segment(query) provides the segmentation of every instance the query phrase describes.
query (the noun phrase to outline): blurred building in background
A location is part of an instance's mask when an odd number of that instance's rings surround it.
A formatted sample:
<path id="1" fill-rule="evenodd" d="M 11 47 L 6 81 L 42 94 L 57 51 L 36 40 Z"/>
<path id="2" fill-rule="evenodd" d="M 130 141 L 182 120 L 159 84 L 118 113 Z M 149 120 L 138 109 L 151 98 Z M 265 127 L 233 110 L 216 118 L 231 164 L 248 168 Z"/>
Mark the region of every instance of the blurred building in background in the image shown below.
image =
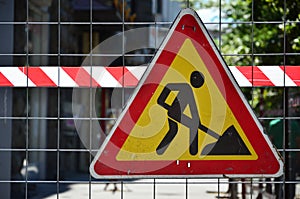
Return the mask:
<path id="1" fill-rule="evenodd" d="M 112 36 L 134 28 L 147 27 L 157 28 L 164 27 L 168 28 L 180 9 L 181 4 L 177 1 L 147 0 L 71 0 L 24 0 L 20 1 L 0 0 L 0 21 L 5 23 L 1 23 L 0 67 L 11 66 L 17 67 L 22 66 L 81 66 L 93 48 Z M 1 132 L 0 148 L 7 148 L 9 152 L 1 152 L 0 158 L 6 161 L 0 164 L 0 169 L 7 172 L 0 172 L 0 180 L 54 180 L 67 178 L 67 173 L 74 172 L 82 172 L 87 173 L 91 159 L 89 152 L 84 151 L 85 147 L 82 143 L 74 124 L 72 108 L 72 88 L 48 88 L 0 88 L 1 103 L 4 108 L 1 112 L 1 116 L 11 118 L 0 122 Z M 95 90 L 95 108 L 97 116 L 102 129 L 106 132 L 106 125 L 113 123 L 117 114 L 124 104 L 123 96 L 129 96 L 133 88 L 114 89 L 114 95 L 119 95 L 118 108 L 111 108 L 111 101 L 112 88 L 100 89 Z M 147 64 L 156 49 L 148 49 L 135 50 L 131 56 L 115 55 L 109 66 L 138 65 Z M 6 183 L 0 190 L 6 196 L 17 197 L 24 194 L 24 183 Z M 168 30 L 164 29 L 159 35 L 159 39 L 150 30 L 144 39 L 145 45 L 150 46 L 149 42 L 160 42 Z M 83 108 L 90 108 L 89 88 L 81 88 L 81 92 L 86 94 L 85 105 L 79 104 Z M 105 55 L 92 64 L 94 66 L 106 66 Z M 89 121 L 82 121 L 82 128 L 88 133 L 90 129 Z M 117 51 L 122 52 L 120 46 L 111 46 L 111 52 Z M 155 24 L 155 20 L 166 23 Z M 59 148 L 63 151 L 58 153 Z M 129 22 L 124 24 L 122 21 Z M 141 22 L 136 24 L 132 22 Z"/>
<path id="2" fill-rule="evenodd" d="M 41 66 L 49 67 L 108 66 L 146 66 L 159 46 L 173 21 L 186 1 L 174 0 L 0 0 L 0 67 Z M 27 196 L 35 192 L 35 183 L 30 181 L 36 181 L 40 180 L 46 183 L 55 183 L 61 180 L 69 180 L 72 175 L 80 173 L 87 174 L 92 157 L 90 152 L 100 149 L 92 146 L 91 142 L 96 142 L 99 146 L 103 138 L 101 134 L 91 135 L 96 120 L 104 133 L 108 134 L 111 127 L 134 88 L 91 88 L 37 87 L 0 87 L 0 179 L 1 183 L 0 188 L 1 198 L 24 198 L 24 190 L 28 191 Z M 268 91 L 270 101 L 250 98 L 254 96 L 263 96 L 266 91 L 258 89 L 254 92 L 248 90 L 252 96 L 245 96 L 259 105 L 259 117 L 267 117 L 263 122 L 267 125 L 270 118 L 286 116 L 291 117 L 299 117 L 300 100 L 298 87 L 288 88 L 277 87 Z M 214 40 L 221 40 L 221 34 L 231 21 L 231 19 L 225 19 L 219 8 L 201 8 L 197 12 L 204 22 Z M 271 102 L 278 103 L 278 108 L 265 111 L 263 106 Z M 138 39 L 127 33 L 135 29 L 142 30 L 144 34 L 140 34 Z M 74 101 L 74 90 L 81 95 Z M 126 51 L 131 46 L 141 46 L 137 48 Z M 226 56 L 241 56 L 233 53 Z M 243 56 L 251 57 L 249 53 Z M 102 44 L 106 44 L 102 50 Z"/>

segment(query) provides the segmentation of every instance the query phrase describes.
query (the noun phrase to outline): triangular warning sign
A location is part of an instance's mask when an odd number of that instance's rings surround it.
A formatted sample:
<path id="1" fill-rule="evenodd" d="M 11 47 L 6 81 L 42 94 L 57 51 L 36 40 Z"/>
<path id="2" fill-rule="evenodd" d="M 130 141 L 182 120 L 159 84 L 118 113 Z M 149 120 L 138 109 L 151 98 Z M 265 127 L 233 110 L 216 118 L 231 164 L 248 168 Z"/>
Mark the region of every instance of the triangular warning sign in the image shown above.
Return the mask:
<path id="1" fill-rule="evenodd" d="M 282 174 L 283 164 L 276 150 L 263 132 L 262 128 L 247 102 L 244 98 L 238 86 L 200 19 L 192 9 L 184 9 L 179 14 L 162 45 L 156 54 L 136 89 L 106 140 L 100 149 L 90 167 L 91 174 L 96 178 L 147 177 L 185 176 L 189 175 L 198 176 L 229 176 L 233 177 L 258 176 L 278 176 Z"/>

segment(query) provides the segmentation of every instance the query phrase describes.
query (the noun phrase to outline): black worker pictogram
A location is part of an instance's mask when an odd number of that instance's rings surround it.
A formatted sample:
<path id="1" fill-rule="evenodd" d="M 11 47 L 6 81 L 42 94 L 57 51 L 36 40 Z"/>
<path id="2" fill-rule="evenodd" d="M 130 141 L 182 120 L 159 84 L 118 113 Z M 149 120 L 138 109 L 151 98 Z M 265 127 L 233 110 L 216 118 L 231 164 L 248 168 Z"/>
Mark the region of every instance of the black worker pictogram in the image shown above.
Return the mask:
<path id="1" fill-rule="evenodd" d="M 189 151 L 191 155 L 195 155 L 199 153 L 198 138 L 198 130 L 199 130 L 215 138 L 217 141 L 206 146 L 201 150 L 201 155 L 251 155 L 248 149 L 233 125 L 227 128 L 225 132 L 221 136 L 217 133 L 203 125 L 200 118 L 193 91 L 191 87 L 198 88 L 202 87 L 205 81 L 204 75 L 198 71 L 193 71 L 190 76 L 190 83 L 170 83 L 166 85 L 157 99 L 157 103 L 165 109 L 167 110 L 169 130 L 156 148 L 157 155 L 163 155 L 178 132 L 178 123 L 179 123 L 189 128 Z M 167 99 L 171 92 L 178 92 L 172 103 L 166 103 Z M 189 105 L 190 114 L 189 116 L 184 114 L 184 110 L 188 107 Z"/>

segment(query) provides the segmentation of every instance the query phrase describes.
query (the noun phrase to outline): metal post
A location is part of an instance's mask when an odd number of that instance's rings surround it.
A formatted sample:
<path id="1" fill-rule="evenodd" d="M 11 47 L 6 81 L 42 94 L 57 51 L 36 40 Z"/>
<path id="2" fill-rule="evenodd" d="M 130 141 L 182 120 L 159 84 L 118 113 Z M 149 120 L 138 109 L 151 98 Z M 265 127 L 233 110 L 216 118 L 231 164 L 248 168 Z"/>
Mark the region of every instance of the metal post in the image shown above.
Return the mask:
<path id="1" fill-rule="evenodd" d="M 1 128 L 0 137 L 0 148 L 3 149 L 10 149 L 11 147 L 12 128 L 12 124 L 11 119 L 1 119 L 0 122 L 0 130 Z M 4 107 L 0 109 L 0 115 L 5 117 L 6 116 L 11 116 L 12 114 L 12 89 L 10 88 L 0 88 L 0 107 Z M 0 175 L 0 179 L 5 180 L 11 180 L 11 152 L 8 152 L 0 151 L 0 171 L 1 169 Z M 1 198 L 10 198 L 10 189 L 11 191 L 10 183 L 2 183 L 1 182 L 0 187 Z"/>
<path id="2" fill-rule="evenodd" d="M 290 145 L 289 136 L 289 122 L 287 118 L 289 111 L 289 88 L 287 87 L 285 87 L 284 94 L 284 155 L 285 165 L 285 169 L 284 174 L 285 172 L 285 177 L 284 182 L 285 180 L 284 187 L 284 194 L 285 198 L 291 198 L 290 191 L 291 185 L 288 183 L 285 182 L 291 180 L 290 173 L 290 153 L 285 149 L 288 149 Z"/>
<path id="3" fill-rule="evenodd" d="M 0 53 L 9 54 L 13 53 L 14 39 L 14 25 L 1 25 L 0 49 Z M 1 128 L 0 137 L 0 149 L 11 149 L 12 129 L 12 121 L 9 119 L 2 119 L 0 122 L 0 130 Z M 0 115 L 4 117 L 12 116 L 12 88 L 0 88 Z M 11 180 L 11 152 L 0 151 L 0 179 Z M 0 17 L 1 21 L 14 21 L 14 0 L 2 0 L 0 3 Z M 11 187 L 11 183 L 1 183 L 0 188 L 1 198 L 10 198 Z M 8 66 L 13 64 L 13 59 L 11 55 L 7 56 L 0 56 L 0 63 L 3 65 L 7 64 Z"/>

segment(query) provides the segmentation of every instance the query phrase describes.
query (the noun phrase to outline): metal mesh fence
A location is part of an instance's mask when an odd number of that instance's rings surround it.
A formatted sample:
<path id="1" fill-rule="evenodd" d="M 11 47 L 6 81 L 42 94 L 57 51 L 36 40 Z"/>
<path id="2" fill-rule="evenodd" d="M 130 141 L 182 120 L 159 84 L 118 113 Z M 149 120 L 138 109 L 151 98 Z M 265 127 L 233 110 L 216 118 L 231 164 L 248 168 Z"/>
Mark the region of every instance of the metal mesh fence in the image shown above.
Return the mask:
<path id="1" fill-rule="evenodd" d="M 6 85 L 0 87 L 0 135 L 0 188 L 1 198 L 183 198 L 276 198 L 300 198 L 299 176 L 300 172 L 300 111 L 300 92 L 297 80 L 293 87 L 285 85 L 285 80 L 293 77 L 284 75 L 290 65 L 298 67 L 300 51 L 299 30 L 299 1 L 221 1 L 133 0 L 0 0 L 0 67 L 10 70 L 1 69 L 0 74 L 1 84 Z M 145 68 L 155 53 L 179 11 L 186 7 L 194 8 L 200 16 L 228 65 L 233 66 L 249 66 L 251 75 L 250 82 L 256 81 L 256 67 L 280 66 L 283 72 L 281 77 L 275 75 L 274 79 L 283 79 L 283 85 L 250 86 L 241 88 L 262 124 L 283 157 L 285 164 L 284 176 L 275 179 L 261 178 L 241 178 L 237 179 L 219 178 L 187 178 L 116 180 L 97 180 L 89 175 L 89 166 L 103 139 L 97 132 L 108 133 L 134 89 L 134 85 L 126 85 L 126 78 L 120 78 L 115 84 L 104 82 L 104 86 L 93 86 L 93 79 L 89 77 L 79 84 L 71 69 L 82 66 L 90 67 L 91 74 L 96 74 L 94 67 L 103 68 L 107 67 L 121 68 L 121 76 L 135 67 Z M 131 38 L 131 31 L 142 30 L 138 38 Z M 55 77 L 47 77 L 42 75 L 50 70 L 55 72 Z M 20 83 L 22 76 L 17 75 L 21 68 L 26 76 L 24 82 Z M 281 124 L 278 130 L 272 130 L 272 124 Z M 15 83 L 8 77 L 15 76 Z M 300 76 L 295 69 L 294 76 Z M 38 76 L 39 82 L 32 80 Z M 104 73 L 109 77 L 113 73 Z M 33 66 L 41 69 L 32 70 Z"/>

